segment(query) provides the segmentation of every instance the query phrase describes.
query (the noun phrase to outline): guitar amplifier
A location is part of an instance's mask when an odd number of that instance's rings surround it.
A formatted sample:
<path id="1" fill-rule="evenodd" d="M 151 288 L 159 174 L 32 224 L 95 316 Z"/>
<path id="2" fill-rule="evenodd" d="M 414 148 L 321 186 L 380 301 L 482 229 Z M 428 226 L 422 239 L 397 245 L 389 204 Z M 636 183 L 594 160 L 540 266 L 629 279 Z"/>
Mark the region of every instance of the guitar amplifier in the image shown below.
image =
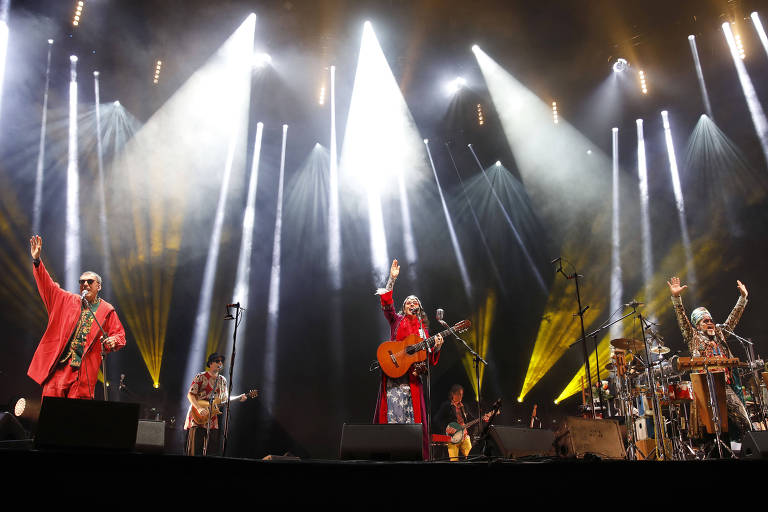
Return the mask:
<path id="1" fill-rule="evenodd" d="M 611 420 L 586 419 L 579 417 L 568 417 L 556 434 L 555 441 L 558 455 L 562 457 L 573 457 L 582 458 L 589 454 L 608 459 L 623 459 L 627 457 L 618 422 Z"/>
<path id="2" fill-rule="evenodd" d="M 422 444 L 423 438 L 422 424 L 345 424 L 343 424 L 340 451 L 340 460 L 392 460 L 411 461 L 423 460 Z"/>
<path id="3" fill-rule="evenodd" d="M 165 421 L 145 420 L 139 420 L 136 437 L 135 451 L 142 453 L 163 453 L 165 448 L 165 430 L 166 426 Z"/>

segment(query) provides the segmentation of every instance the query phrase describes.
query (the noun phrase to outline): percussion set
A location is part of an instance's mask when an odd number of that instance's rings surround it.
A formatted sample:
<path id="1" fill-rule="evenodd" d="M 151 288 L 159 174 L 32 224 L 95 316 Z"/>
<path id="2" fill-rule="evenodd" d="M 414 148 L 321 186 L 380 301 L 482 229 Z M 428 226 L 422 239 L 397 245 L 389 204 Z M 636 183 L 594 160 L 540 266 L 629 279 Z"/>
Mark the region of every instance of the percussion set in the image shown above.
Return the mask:
<path id="1" fill-rule="evenodd" d="M 647 345 L 643 340 L 620 338 L 611 340 L 612 352 L 611 361 L 605 366 L 611 373 L 609 380 L 603 384 L 603 396 L 607 401 L 605 413 L 609 416 L 623 417 L 623 422 L 627 427 L 627 454 L 629 459 L 686 460 L 708 458 L 716 451 L 721 458 L 725 452 L 734 455 L 722 440 L 721 435 L 728 432 L 728 415 L 726 399 L 726 371 L 738 373 L 745 385 L 747 407 L 755 428 L 764 430 L 768 416 L 766 389 L 768 385 L 768 373 L 762 360 L 753 358 L 748 352 L 749 363 L 741 362 L 738 358 L 666 357 L 670 350 L 657 333 L 648 330 Z M 714 434 L 714 445 L 709 444 L 709 451 L 695 445 L 696 432 L 692 432 L 692 410 L 697 410 L 698 422 L 705 433 Z"/>

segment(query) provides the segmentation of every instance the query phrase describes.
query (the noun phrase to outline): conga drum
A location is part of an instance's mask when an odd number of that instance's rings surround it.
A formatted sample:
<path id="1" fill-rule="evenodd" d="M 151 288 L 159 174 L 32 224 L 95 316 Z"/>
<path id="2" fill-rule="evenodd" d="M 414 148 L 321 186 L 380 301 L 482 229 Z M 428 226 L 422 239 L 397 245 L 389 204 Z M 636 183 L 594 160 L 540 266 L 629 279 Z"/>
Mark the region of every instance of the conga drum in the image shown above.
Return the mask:
<path id="1" fill-rule="evenodd" d="M 706 373 L 691 373 L 690 375 L 693 386 L 694 393 L 694 398 L 700 422 L 705 428 L 708 433 L 713 434 L 715 433 L 714 415 L 712 409 L 709 405 L 709 389 Z M 720 430 L 723 434 L 728 431 L 728 416 L 726 394 L 725 370 L 710 371 L 713 378 L 715 390 L 715 395 L 720 415 Z"/>

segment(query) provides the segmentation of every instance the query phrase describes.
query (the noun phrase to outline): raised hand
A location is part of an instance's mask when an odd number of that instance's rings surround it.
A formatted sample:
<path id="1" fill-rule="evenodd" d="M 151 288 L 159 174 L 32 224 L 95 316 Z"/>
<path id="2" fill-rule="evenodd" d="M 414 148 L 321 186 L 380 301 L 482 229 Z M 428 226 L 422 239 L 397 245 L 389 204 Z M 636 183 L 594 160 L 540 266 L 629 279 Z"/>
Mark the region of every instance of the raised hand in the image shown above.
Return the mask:
<path id="1" fill-rule="evenodd" d="M 37 259 L 40 257 L 42 246 L 42 240 L 40 236 L 35 235 L 30 238 L 30 252 L 33 259 Z"/>
<path id="2" fill-rule="evenodd" d="M 398 277 L 400 270 L 399 264 L 397 259 L 394 259 L 391 266 L 390 272 L 390 276 L 392 279 L 396 279 Z"/>
<path id="3" fill-rule="evenodd" d="M 737 287 L 742 297 L 746 299 L 748 295 L 748 291 L 747 291 L 746 287 L 741 281 L 737 280 Z"/>
<path id="4" fill-rule="evenodd" d="M 688 285 L 680 285 L 680 279 L 677 277 L 672 277 L 667 283 L 669 289 L 672 296 L 679 297 L 682 291 L 686 289 Z"/>

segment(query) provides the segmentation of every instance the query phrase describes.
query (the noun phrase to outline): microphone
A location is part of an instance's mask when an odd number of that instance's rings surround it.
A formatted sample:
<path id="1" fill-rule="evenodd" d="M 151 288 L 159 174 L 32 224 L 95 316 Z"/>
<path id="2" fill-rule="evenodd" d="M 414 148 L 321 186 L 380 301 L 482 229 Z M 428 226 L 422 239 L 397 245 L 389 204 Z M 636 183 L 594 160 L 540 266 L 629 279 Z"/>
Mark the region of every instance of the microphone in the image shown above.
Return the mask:
<path id="1" fill-rule="evenodd" d="M 442 309 L 437 309 L 436 312 L 436 318 L 438 322 L 441 322 L 443 320 L 444 316 L 444 310 Z"/>
<path id="2" fill-rule="evenodd" d="M 227 304 L 226 307 L 229 308 L 240 308 L 240 302 L 232 304 Z"/>
<path id="3" fill-rule="evenodd" d="M 627 307 L 635 308 L 641 305 L 643 305 L 646 303 L 639 302 L 633 299 L 631 302 L 622 305 L 626 308 Z"/>
<path id="4" fill-rule="evenodd" d="M 88 299 L 87 301 L 86 297 L 88 293 L 88 290 L 86 289 L 87 290 L 83 290 L 80 295 L 81 297 L 81 302 L 86 302 L 84 303 L 89 304 Z"/>
<path id="5" fill-rule="evenodd" d="M 561 260 L 562 258 L 563 257 L 558 257 L 556 258 L 552 260 L 551 260 L 550 264 L 553 264 Z"/>

